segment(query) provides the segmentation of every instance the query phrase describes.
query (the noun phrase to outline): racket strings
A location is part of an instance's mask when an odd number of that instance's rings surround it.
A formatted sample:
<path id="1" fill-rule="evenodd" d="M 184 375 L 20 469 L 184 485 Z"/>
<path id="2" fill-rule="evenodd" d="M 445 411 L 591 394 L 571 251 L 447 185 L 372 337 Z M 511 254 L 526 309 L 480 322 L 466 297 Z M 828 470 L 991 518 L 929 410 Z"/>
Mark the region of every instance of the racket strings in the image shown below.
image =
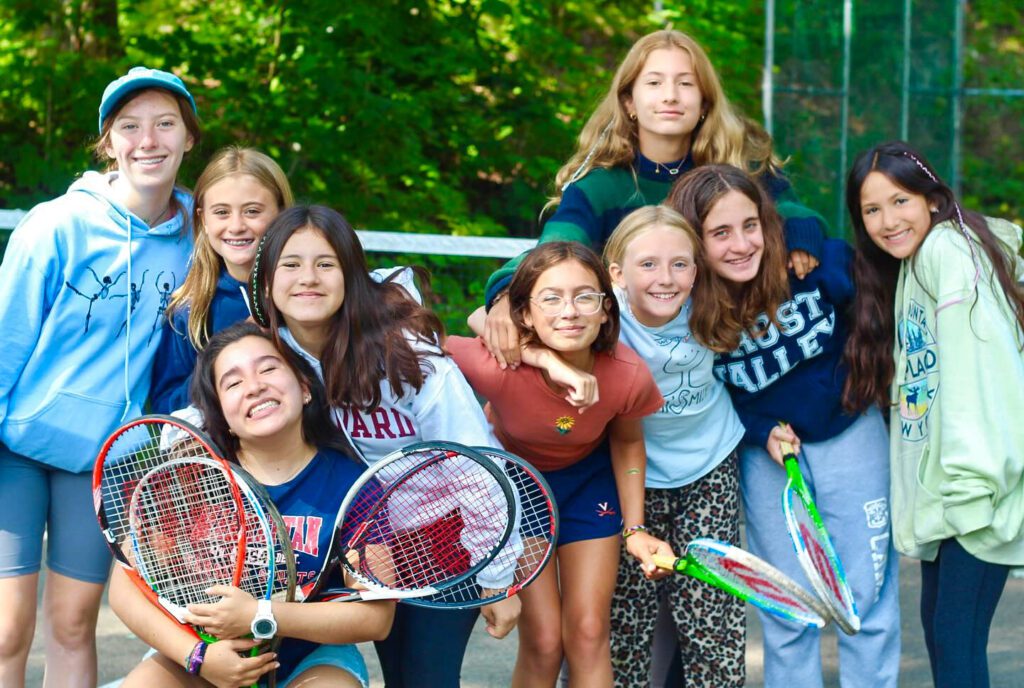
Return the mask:
<path id="1" fill-rule="evenodd" d="M 374 584 L 401 590 L 415 590 L 434 586 L 464 574 L 485 556 L 489 557 L 507 526 L 509 507 L 508 502 L 495 477 L 476 463 L 455 452 L 417 452 L 398 463 L 414 462 L 415 469 L 397 477 L 393 465 L 388 473 L 378 473 L 381 482 L 370 481 L 350 504 L 342 529 L 344 541 L 352 552 L 346 560 L 351 573 Z M 354 534 L 345 540 L 345 532 Z"/>
<path id="2" fill-rule="evenodd" d="M 738 554 L 739 550 L 730 547 L 726 552 L 718 548 L 703 546 L 699 540 L 690 543 L 687 547 L 687 554 L 707 570 L 740 593 L 741 597 L 759 602 L 759 606 L 791 618 L 802 618 L 816 613 L 802 597 L 802 591 L 793 583 L 784 579 L 784 575 L 771 568 L 764 562 L 759 563 L 751 557 L 749 561 L 742 560 L 735 555 L 730 557 L 729 551 Z"/>
<path id="3" fill-rule="evenodd" d="M 503 457 L 484 451 L 499 463 L 510 480 L 517 495 L 517 505 L 519 509 L 518 525 L 513 535 L 494 558 L 494 566 L 499 570 L 513 570 L 512 584 L 505 590 L 515 591 L 532 581 L 549 559 L 555 546 L 556 528 L 556 516 L 548 494 L 530 471 L 514 461 L 506 461 Z M 458 606 L 480 601 L 488 594 L 477 581 L 474 576 L 427 598 L 433 604 Z"/>
<path id="4" fill-rule="evenodd" d="M 100 485 L 100 496 L 106 524 L 106 535 L 109 541 L 121 547 L 126 546 L 130 529 L 128 513 L 131 500 L 139 481 L 153 469 L 175 458 L 207 457 L 208 453 L 199 442 L 180 442 L 182 430 L 166 422 L 158 421 L 132 425 L 115 438 L 102 458 L 102 477 Z"/>
<path id="5" fill-rule="evenodd" d="M 186 463 L 155 469 L 137 486 L 130 513 L 136 568 L 160 597 L 180 606 L 198 602 L 215 601 L 205 591 L 212 585 L 234 585 L 239 583 L 240 547 L 245 547 L 247 522 L 256 525 L 255 519 L 246 520 L 240 508 L 237 488 L 221 468 L 209 465 Z"/>
<path id="6" fill-rule="evenodd" d="M 545 562 L 555 544 L 555 520 L 550 497 L 523 467 L 511 462 L 507 465 L 506 470 L 518 492 L 520 500 L 520 521 L 519 532 L 523 549 L 516 557 L 516 564 L 514 584 L 518 586 L 531 579 Z M 515 548 L 504 548 L 499 557 L 515 555 Z"/>
<path id="7" fill-rule="evenodd" d="M 786 506 L 787 515 L 795 524 L 799 542 L 795 543 L 798 557 L 806 562 L 813 571 L 806 571 L 814 589 L 832 609 L 840 610 L 850 618 L 857 617 L 856 606 L 840 562 L 824 526 L 809 510 L 802 500 L 788 492 Z M 813 577 L 812 572 L 817 574 L 817 578 Z"/>

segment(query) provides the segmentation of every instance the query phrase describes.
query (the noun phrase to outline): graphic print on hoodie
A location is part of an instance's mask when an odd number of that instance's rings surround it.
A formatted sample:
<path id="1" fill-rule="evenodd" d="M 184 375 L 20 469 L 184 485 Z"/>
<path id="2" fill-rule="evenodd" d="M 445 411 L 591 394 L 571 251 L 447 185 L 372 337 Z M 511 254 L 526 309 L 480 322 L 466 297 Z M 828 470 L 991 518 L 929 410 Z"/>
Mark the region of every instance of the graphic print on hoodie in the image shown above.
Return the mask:
<path id="1" fill-rule="evenodd" d="M 78 473 L 91 467 L 101 441 L 123 420 L 140 415 L 149 390 L 151 368 L 170 293 L 183 280 L 191 245 L 186 219 L 191 208 L 191 196 L 179 190 L 174 195 L 183 212 L 152 229 L 114 198 L 110 182 L 118 173 L 87 172 L 62 196 L 32 208 L 12 234 L 0 273 L 0 292 L 9 296 L 0 303 L 0 331 L 4 332 L 4 356 L 0 358 L 0 440 L 13 451 L 56 468 Z"/>

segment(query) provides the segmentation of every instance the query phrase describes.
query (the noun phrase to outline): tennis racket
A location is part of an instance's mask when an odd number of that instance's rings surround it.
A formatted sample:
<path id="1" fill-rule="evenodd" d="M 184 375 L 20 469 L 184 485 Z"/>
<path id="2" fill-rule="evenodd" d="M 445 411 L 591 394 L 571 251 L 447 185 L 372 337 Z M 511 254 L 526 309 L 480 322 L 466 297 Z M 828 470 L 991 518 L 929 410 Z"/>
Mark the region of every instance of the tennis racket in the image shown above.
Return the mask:
<path id="1" fill-rule="evenodd" d="M 149 415 L 133 420 L 120 427 L 105 441 L 96 460 L 93 473 L 93 502 L 100 528 L 115 559 L 130 579 L 148 600 L 181 625 L 180 619 L 160 601 L 159 597 L 134 568 L 136 553 L 133 546 L 129 514 L 131 501 L 140 482 L 153 470 L 171 461 L 181 459 L 214 457 L 227 466 L 200 432 L 186 422 L 171 416 Z M 198 639 L 202 637 L 197 630 L 187 625 L 181 624 Z"/>
<path id="2" fill-rule="evenodd" d="M 221 462 L 206 458 L 192 457 L 187 459 L 176 459 L 154 468 L 139 481 L 128 507 L 133 567 L 158 597 L 159 603 L 183 625 L 188 605 L 214 603 L 220 599 L 205 593 L 213 585 L 235 586 L 259 598 L 271 598 L 276 580 L 276 553 L 272 552 L 275 540 L 268 517 L 249 489 Z"/>
<path id="3" fill-rule="evenodd" d="M 300 588 L 299 599 L 337 602 L 386 599 L 402 600 L 436 594 L 474 576 L 489 588 L 507 588 L 513 580 L 512 564 L 493 561 L 514 531 L 516 512 L 515 492 L 507 475 L 493 462 L 472 449 L 453 443 L 428 442 L 411 445 L 383 458 L 364 472 L 348 492 L 341 505 L 322 573 Z M 328 586 L 337 566 L 365 590 Z"/>
<path id="4" fill-rule="evenodd" d="M 860 630 L 860 622 L 852 592 L 847 582 L 842 564 L 800 470 L 797 457 L 790 443 L 783 441 L 781 447 L 788 480 L 782 494 L 782 504 L 788 530 L 800 563 L 814 591 L 826 606 L 830 616 L 844 633 L 852 635 Z"/>
<path id="5" fill-rule="evenodd" d="M 790 578 L 763 560 L 737 547 L 711 539 L 699 538 L 687 544 L 684 556 L 676 559 L 655 554 L 653 563 L 660 568 L 691 576 L 722 590 L 781 618 L 821 629 L 829 618 L 827 609 L 818 600 Z"/>
<path id="6" fill-rule="evenodd" d="M 410 599 L 407 603 L 418 606 L 464 609 L 483 606 L 515 595 L 535 580 L 550 560 L 556 548 L 558 529 L 558 514 L 549 486 L 539 471 L 519 457 L 500 449 L 476 447 L 476 451 L 495 462 L 512 483 L 517 507 L 516 527 L 508 541 L 493 561 L 501 568 L 514 570 L 512 583 L 506 587 L 497 589 L 486 588 L 475 578 L 466 579 L 435 595 Z"/>
<path id="7" fill-rule="evenodd" d="M 130 536 L 132 544 L 132 561 L 139 576 L 151 589 L 161 607 L 186 628 L 187 605 L 216 602 L 220 599 L 205 592 L 212 585 L 233 585 L 256 598 L 290 600 L 295 588 L 294 563 L 289 561 L 290 550 L 282 550 L 282 535 L 288 532 L 281 523 L 276 531 L 268 511 L 273 506 L 259 498 L 250 484 L 221 461 L 207 458 L 174 459 L 153 469 L 139 481 L 129 505 Z M 209 643 L 218 640 L 204 629 L 195 627 L 200 638 Z M 276 685 L 276 678 L 272 673 L 268 678 L 270 687 Z M 276 649 L 279 638 L 271 640 L 271 649 Z M 252 648 L 251 657 L 259 652 L 259 648 Z"/>
<path id="8" fill-rule="evenodd" d="M 191 425 L 175 417 L 151 415 L 134 420 L 118 428 L 105 442 L 94 465 L 93 482 L 94 507 L 101 530 L 116 560 L 128 577 L 150 602 L 198 639 L 213 643 L 214 637 L 183 622 L 178 608 L 144 579 L 134 567 L 137 562 L 147 565 L 138 552 L 147 542 L 159 550 L 171 546 L 174 540 L 153 529 L 153 519 L 138 511 L 136 518 L 139 527 L 133 540 L 131 521 L 131 503 L 138 487 L 148 475 L 146 493 L 157 492 L 170 478 L 171 474 L 161 476 L 153 471 L 172 462 L 187 462 L 192 459 L 211 462 L 225 470 L 224 478 L 233 484 L 232 497 L 245 513 L 252 508 L 252 515 L 243 517 L 246 523 L 259 525 L 263 540 L 246 536 L 244 555 L 239 547 L 235 552 L 235 561 L 244 567 L 238 583 L 261 577 L 264 582 L 273 579 L 273 587 L 249 586 L 251 590 L 289 599 L 294 596 L 295 578 L 287 530 L 274 510 L 259 509 L 270 501 L 258 498 L 263 489 L 240 479 L 244 472 L 223 460 L 208 439 Z M 266 517 L 270 517 L 275 538 L 273 558 L 266 550 Z M 161 526 L 174 533 L 174 520 L 166 518 Z M 263 543 L 265 554 L 248 553 L 249 546 L 258 547 Z M 156 566 L 148 574 L 154 582 L 160 570 Z M 150 534 L 139 540 L 144 526 L 154 530 Z M 181 466 L 178 470 L 183 473 L 200 469 Z M 276 573 L 271 575 L 267 567 L 272 560 Z M 180 566 L 174 573 L 191 574 Z M 138 509 L 142 509 L 146 502 L 139 502 Z M 213 601 L 207 597 L 197 601 Z"/>

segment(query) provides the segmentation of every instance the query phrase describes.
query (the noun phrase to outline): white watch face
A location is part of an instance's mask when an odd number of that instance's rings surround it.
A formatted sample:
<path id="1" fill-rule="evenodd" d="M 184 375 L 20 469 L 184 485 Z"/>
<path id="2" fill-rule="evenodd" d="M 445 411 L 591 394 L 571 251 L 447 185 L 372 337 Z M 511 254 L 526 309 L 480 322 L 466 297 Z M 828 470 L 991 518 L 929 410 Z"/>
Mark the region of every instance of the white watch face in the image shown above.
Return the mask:
<path id="1" fill-rule="evenodd" d="M 271 638 L 276 634 L 277 624 L 272 613 L 272 604 L 270 600 L 260 599 L 258 602 L 256 615 L 251 624 L 250 628 L 253 635 L 257 640 L 265 640 Z"/>
<path id="2" fill-rule="evenodd" d="M 271 638 L 275 635 L 277 626 L 276 621 L 271 617 L 261 617 L 256 619 L 252 622 L 251 629 L 254 637 L 261 640 Z"/>

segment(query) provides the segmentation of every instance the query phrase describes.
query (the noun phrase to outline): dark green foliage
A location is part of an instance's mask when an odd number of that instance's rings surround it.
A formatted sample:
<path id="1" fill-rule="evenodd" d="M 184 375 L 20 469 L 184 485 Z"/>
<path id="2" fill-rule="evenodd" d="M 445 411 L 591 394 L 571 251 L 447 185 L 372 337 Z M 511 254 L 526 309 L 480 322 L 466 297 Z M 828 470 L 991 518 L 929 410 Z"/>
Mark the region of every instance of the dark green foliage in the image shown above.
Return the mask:
<path id="1" fill-rule="evenodd" d="M 99 97 L 107 82 L 137 63 L 176 71 L 194 90 L 204 128 L 204 143 L 187 161 L 181 179 L 188 186 L 216 148 L 231 143 L 251 144 L 270 152 L 288 172 L 299 198 L 334 205 L 360 228 L 467 235 L 536 236 L 538 215 L 586 117 L 607 88 L 613 69 L 636 37 L 669 23 L 694 35 L 706 47 L 732 100 L 750 116 L 759 117 L 764 37 L 763 3 L 754 0 L 665 2 L 657 14 L 649 0 L 379 0 L 272 2 L 265 0 L 121 0 L 0 0 L 0 207 L 25 208 L 63 192 L 77 173 L 100 164 L 89 159 Z M 968 204 L 996 214 L 1021 217 L 1024 185 L 1021 125 L 1024 101 L 974 98 L 965 109 L 963 173 Z M 775 117 L 781 154 L 794 156 L 787 168 L 805 198 L 832 221 L 837 187 L 837 135 L 820 118 L 836 116 L 835 101 L 779 96 Z M 900 44 L 899 3 L 859 2 L 857 30 L 868 38 L 853 64 L 860 99 L 850 122 L 856 144 L 894 136 L 892 108 L 872 101 L 897 91 L 892 58 Z M 1019 32 L 1023 12 L 1010 3 L 987 0 L 969 6 L 964 82 L 969 86 L 1021 87 L 1022 50 Z M 800 16 L 780 14 L 777 40 L 779 73 L 804 85 L 827 87 L 838 79 L 835 63 L 820 59 L 840 43 L 840 3 L 802 3 Z M 948 47 L 935 43 L 950 26 L 943 0 L 943 12 L 922 23 L 914 64 L 924 84 L 949 72 Z M 483 261 L 464 261 L 475 266 L 460 274 L 447 264 L 436 288 L 454 314 L 477 302 L 484 277 Z M 922 122 L 949 105 L 940 98 L 914 115 Z M 949 133 L 933 132 L 928 145 Z M 914 2 L 922 17 L 928 3 Z"/>
<path id="2" fill-rule="evenodd" d="M 359 228 L 472 235 L 537 235 L 537 216 L 585 118 L 606 89 L 614 68 L 634 39 L 671 21 L 706 44 L 733 96 L 755 115 L 764 21 L 752 2 L 689 2 L 686 9 L 651 14 L 651 2 L 457 0 L 268 2 L 264 0 L 95 2 L 0 0 L 0 151 L 0 207 L 25 208 L 63 192 L 76 174 L 95 165 L 85 147 L 94 137 L 98 99 L 107 82 L 137 63 L 172 70 L 186 80 L 196 97 L 204 129 L 204 143 L 187 161 L 180 178 L 188 186 L 214 151 L 229 143 L 255 144 L 282 163 L 300 199 L 333 205 Z M 468 305 L 479 302 L 490 261 L 412 257 L 434 267 L 448 325 L 461 332 Z"/>

